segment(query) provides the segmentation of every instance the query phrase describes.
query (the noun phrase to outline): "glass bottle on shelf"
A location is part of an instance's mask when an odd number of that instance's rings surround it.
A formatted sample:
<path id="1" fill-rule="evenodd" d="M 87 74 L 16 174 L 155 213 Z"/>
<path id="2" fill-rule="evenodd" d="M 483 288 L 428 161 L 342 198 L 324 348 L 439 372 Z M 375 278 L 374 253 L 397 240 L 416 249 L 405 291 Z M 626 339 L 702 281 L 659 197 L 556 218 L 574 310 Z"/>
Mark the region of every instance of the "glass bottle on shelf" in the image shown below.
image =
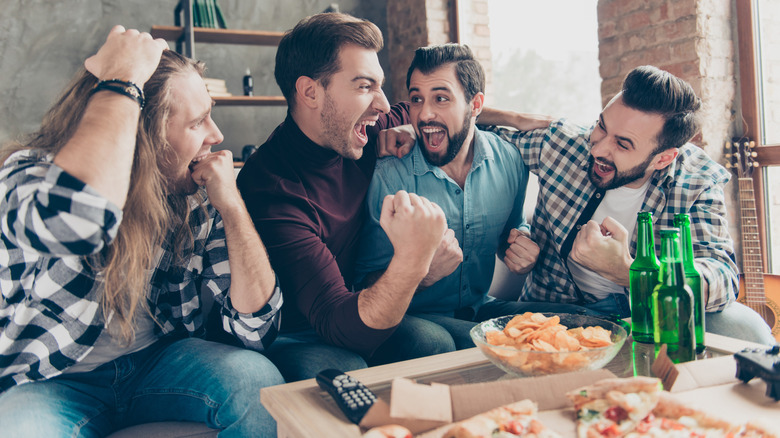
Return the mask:
<path id="1" fill-rule="evenodd" d="M 633 338 L 636 342 L 654 343 L 651 297 L 653 291 L 658 282 L 660 266 L 655 250 L 652 219 L 652 212 L 638 212 L 637 217 L 637 248 L 636 257 L 630 267 L 630 278 L 629 291 L 632 325 L 631 330 Z"/>
<path id="2" fill-rule="evenodd" d="M 655 349 L 658 350 L 662 344 L 667 344 L 667 353 L 670 359 L 675 363 L 687 362 L 695 359 L 695 341 L 693 303 L 693 296 L 690 287 L 686 284 L 680 246 L 679 231 L 675 229 L 665 229 L 660 231 L 661 241 L 661 267 L 659 275 L 659 282 L 652 293 L 652 301 L 654 337 Z"/>
<path id="3" fill-rule="evenodd" d="M 674 226 L 679 229 L 681 242 L 682 255 L 686 284 L 690 287 L 693 294 L 694 314 L 694 326 L 696 342 L 696 353 L 702 353 L 705 348 L 705 317 L 704 312 L 705 306 L 702 288 L 702 279 L 700 274 L 694 264 L 694 259 L 692 241 L 691 223 L 689 214 L 676 214 L 674 217 Z"/>

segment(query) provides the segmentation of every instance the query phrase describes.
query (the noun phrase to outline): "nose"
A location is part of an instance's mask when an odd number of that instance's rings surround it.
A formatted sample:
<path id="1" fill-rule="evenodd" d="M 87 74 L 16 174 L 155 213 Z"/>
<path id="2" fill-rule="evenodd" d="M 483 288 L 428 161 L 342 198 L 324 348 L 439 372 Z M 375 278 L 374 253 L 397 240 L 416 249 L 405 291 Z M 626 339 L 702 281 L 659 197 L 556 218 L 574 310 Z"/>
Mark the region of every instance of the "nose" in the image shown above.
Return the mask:
<path id="1" fill-rule="evenodd" d="M 220 130 L 216 124 L 213 120 L 210 121 L 211 128 L 205 140 L 206 143 L 212 146 L 220 144 L 224 139 L 224 137 Z"/>
<path id="2" fill-rule="evenodd" d="M 435 112 L 432 110 L 432 106 L 429 102 L 429 100 L 425 100 L 421 105 L 420 118 L 423 121 L 429 121 L 435 118 L 436 116 Z"/>
<path id="3" fill-rule="evenodd" d="M 379 88 L 378 92 L 375 96 L 373 103 L 373 108 L 377 111 L 382 112 L 380 113 L 386 114 L 390 112 L 390 106 L 389 102 L 386 97 L 383 90 Z"/>
<path id="4" fill-rule="evenodd" d="M 591 155 L 598 157 L 601 156 L 606 156 L 608 148 L 607 146 L 608 140 L 603 133 L 598 133 L 594 130 L 593 134 L 592 132 L 590 143 L 591 143 Z"/>

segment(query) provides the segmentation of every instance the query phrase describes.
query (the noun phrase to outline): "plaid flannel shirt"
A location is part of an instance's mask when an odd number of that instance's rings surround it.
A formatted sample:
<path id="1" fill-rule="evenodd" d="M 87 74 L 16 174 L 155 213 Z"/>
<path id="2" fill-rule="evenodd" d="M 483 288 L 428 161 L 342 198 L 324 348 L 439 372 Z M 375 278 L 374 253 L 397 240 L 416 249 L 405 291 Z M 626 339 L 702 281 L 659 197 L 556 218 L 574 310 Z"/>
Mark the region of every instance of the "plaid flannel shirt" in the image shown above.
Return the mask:
<path id="1" fill-rule="evenodd" d="M 87 355 L 110 318 L 103 314 L 100 303 L 102 284 L 100 276 L 85 261 L 85 256 L 97 253 L 115 238 L 123 212 L 91 188 L 52 163 L 52 155 L 45 156 L 32 151 L 20 151 L 11 156 L 0 170 L 0 229 L 2 233 L 0 252 L 0 391 L 21 383 L 54 377 Z M 203 314 L 201 300 L 213 300 L 210 314 L 221 316 L 221 326 L 226 334 L 250 349 L 263 351 L 277 335 L 282 299 L 278 284 L 269 302 L 255 314 L 241 314 L 232 307 L 229 298 L 230 276 L 228 255 L 222 218 L 207 201 L 204 209 L 191 198 L 194 247 L 181 266 L 174 263 L 176 258 L 168 244 L 159 248 L 154 269 L 149 272 L 151 282 L 146 302 L 161 326 L 155 325 L 156 336 L 205 337 L 207 316 Z"/>
<path id="2" fill-rule="evenodd" d="M 494 127 L 487 128 L 518 147 L 527 166 L 539 179 L 539 195 L 532 222 L 532 238 L 540 247 L 539 258 L 523 289 L 521 300 L 568 303 L 593 302 L 588 294 L 581 299 L 565 262 L 561 256 L 561 247 L 597 188 L 588 177 L 589 138 L 592 130 L 557 120 L 544 129 L 524 132 Z M 724 187 L 731 175 L 695 145 L 687 144 L 682 147 L 676 160 L 668 167 L 653 174 L 641 210 L 653 212 L 656 252 L 660 249 L 659 229 L 673 227 L 674 214 L 685 213 L 690 214 L 692 225 L 692 240 L 696 267 L 709 284 L 709 297 L 706 307 L 707 312 L 721 311 L 735 300 L 738 289 L 738 273 L 732 241 L 727 226 Z M 637 236 L 635 230 L 630 243 L 630 254 L 635 257 Z"/>

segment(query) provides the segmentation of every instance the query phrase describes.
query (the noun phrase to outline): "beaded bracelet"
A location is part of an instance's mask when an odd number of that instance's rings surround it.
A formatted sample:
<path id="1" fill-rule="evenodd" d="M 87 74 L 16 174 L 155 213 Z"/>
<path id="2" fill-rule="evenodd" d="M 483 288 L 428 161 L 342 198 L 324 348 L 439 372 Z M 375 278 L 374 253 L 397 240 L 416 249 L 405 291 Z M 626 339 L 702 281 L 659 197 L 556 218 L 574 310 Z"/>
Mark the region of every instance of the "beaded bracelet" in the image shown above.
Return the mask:
<path id="1" fill-rule="evenodd" d="M 145 97 L 142 89 L 132 82 L 118 79 L 111 79 L 109 80 L 101 80 L 91 90 L 90 94 L 93 94 L 98 91 L 105 90 L 111 91 L 129 97 L 137 102 L 142 110 L 145 105 Z"/>

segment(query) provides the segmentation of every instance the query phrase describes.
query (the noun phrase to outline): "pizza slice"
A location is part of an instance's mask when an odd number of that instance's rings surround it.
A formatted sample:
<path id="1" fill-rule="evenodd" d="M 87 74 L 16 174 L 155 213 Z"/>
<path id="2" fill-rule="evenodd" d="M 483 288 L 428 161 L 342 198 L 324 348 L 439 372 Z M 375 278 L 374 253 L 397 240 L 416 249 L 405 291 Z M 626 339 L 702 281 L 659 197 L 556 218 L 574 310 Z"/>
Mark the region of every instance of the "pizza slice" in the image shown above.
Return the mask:
<path id="1" fill-rule="evenodd" d="M 511 438 L 515 437 L 536 438 L 561 438 L 557 433 L 549 429 L 537 419 L 537 405 L 529 399 L 517 402 L 499 407 L 457 423 L 444 434 L 441 438 Z"/>
<path id="2" fill-rule="evenodd" d="M 605 379 L 588 386 L 583 387 L 568 393 L 567 397 L 573 401 L 577 416 L 577 434 L 579 438 L 622 437 L 636 428 L 637 424 L 648 416 L 656 405 L 662 391 L 662 385 L 660 379 L 637 376 L 639 377 Z"/>
<path id="3" fill-rule="evenodd" d="M 668 393 L 662 393 L 657 404 L 652 413 L 638 423 L 634 431 L 626 435 L 627 438 L 652 438 L 659 437 L 678 438 L 694 438 L 698 437 L 717 438 L 721 437 L 736 438 L 769 438 L 774 436 L 756 425 L 734 425 L 726 421 L 715 418 L 702 411 L 690 407 L 676 400 Z"/>

